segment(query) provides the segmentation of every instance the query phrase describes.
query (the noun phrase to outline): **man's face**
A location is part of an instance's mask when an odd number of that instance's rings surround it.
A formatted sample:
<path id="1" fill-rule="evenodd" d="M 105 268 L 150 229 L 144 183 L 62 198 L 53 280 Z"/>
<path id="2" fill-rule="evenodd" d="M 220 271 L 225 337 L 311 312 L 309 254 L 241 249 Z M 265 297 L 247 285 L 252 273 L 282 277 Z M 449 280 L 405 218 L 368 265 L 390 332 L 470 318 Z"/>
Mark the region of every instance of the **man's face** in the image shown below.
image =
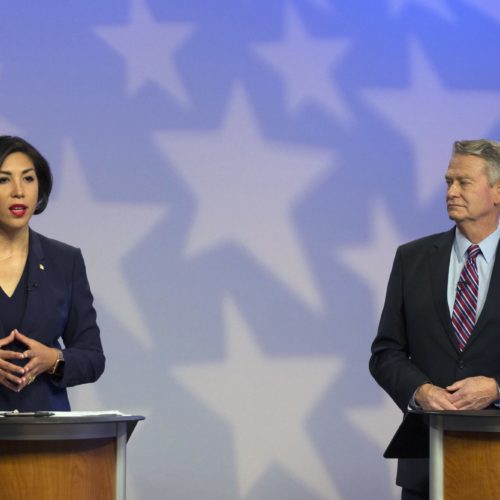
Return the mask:
<path id="1" fill-rule="evenodd" d="M 486 160 L 473 155 L 464 155 L 456 154 L 451 159 L 445 177 L 448 188 L 446 199 L 449 218 L 458 224 L 467 222 L 493 224 L 496 228 L 500 204 L 500 182 L 496 182 L 493 186 L 490 186 L 486 172 Z"/>

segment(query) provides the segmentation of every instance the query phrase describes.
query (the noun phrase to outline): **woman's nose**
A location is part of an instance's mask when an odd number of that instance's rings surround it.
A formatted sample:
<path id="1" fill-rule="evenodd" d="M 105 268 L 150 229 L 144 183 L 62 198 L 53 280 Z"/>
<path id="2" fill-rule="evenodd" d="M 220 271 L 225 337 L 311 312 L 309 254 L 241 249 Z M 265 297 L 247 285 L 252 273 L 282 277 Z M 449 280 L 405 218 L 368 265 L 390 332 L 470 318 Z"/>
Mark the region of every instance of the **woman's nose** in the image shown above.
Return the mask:
<path id="1" fill-rule="evenodd" d="M 24 194 L 22 182 L 17 180 L 13 180 L 12 187 L 12 196 L 15 197 L 22 197 Z"/>

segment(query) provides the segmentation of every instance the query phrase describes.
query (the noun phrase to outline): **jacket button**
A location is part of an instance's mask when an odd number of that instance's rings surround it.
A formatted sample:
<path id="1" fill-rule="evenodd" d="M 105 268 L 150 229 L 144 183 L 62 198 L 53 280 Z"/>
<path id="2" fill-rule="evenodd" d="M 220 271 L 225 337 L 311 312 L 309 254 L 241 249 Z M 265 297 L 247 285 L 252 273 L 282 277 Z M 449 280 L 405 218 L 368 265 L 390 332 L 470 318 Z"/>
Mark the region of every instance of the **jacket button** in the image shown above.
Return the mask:
<path id="1" fill-rule="evenodd" d="M 461 369 L 465 368 L 463 367 L 465 366 L 463 361 L 461 359 L 458 364 L 458 367 Z"/>

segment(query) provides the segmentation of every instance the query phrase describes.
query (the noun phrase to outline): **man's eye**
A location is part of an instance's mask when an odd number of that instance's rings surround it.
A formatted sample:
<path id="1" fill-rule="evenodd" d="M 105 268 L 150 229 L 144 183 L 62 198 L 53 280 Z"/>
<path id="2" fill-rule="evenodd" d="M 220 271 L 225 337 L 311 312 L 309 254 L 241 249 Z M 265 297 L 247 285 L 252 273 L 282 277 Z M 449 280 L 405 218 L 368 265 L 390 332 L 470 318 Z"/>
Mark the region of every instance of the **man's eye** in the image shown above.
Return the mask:
<path id="1" fill-rule="evenodd" d="M 0 184 L 4 184 L 8 182 L 8 177 L 0 177 Z"/>

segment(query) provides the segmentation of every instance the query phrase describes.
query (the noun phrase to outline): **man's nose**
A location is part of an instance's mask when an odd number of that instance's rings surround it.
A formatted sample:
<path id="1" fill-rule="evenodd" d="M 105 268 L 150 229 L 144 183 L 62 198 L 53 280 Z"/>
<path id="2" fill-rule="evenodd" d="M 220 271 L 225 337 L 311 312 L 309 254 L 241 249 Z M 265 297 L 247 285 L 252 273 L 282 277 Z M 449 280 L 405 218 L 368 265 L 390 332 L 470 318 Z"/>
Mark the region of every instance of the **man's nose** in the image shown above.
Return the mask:
<path id="1" fill-rule="evenodd" d="M 449 184 L 447 190 L 447 196 L 449 197 L 453 197 L 457 195 L 457 188 L 456 183 L 452 182 L 454 183 Z"/>

